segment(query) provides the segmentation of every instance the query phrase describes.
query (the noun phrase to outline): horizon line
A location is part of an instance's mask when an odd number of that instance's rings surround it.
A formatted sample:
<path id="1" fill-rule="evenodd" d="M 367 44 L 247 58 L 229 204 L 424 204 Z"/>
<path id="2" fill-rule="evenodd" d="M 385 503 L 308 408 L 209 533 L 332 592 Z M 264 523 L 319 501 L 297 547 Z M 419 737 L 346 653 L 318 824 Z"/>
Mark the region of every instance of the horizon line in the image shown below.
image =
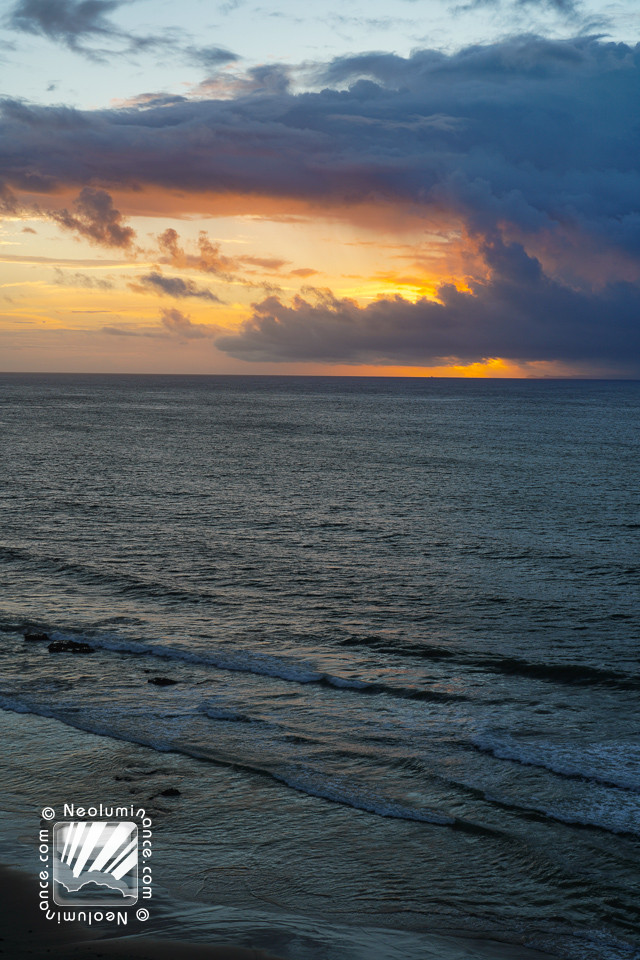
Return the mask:
<path id="1" fill-rule="evenodd" d="M 547 376 L 495 377 L 473 377 L 442 375 L 364 374 L 328 374 L 308 373 L 302 374 L 278 373 L 198 373 L 105 371 L 63 371 L 59 370 L 41 371 L 28 371 L 0 371 L 0 376 L 37 376 L 140 377 L 239 378 L 338 379 L 351 379 L 437 380 L 511 382 L 518 381 L 615 382 L 640 382 L 640 377 L 592 376 Z"/>

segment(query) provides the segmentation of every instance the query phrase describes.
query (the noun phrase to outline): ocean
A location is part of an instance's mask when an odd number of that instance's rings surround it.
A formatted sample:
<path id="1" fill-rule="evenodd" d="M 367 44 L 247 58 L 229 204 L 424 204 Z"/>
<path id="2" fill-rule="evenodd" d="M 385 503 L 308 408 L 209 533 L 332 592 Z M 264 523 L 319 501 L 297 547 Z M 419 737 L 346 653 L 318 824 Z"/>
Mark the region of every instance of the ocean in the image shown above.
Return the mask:
<path id="1" fill-rule="evenodd" d="M 629 960 L 640 956 L 640 432 L 640 382 L 603 381 L 3 374 L 0 378 L 0 723 L 3 731 L 2 858 L 28 862 L 41 808 L 47 801 L 144 802 L 154 815 L 159 847 L 154 876 L 164 894 L 163 928 L 199 940 L 220 929 L 246 945 L 268 945 L 290 960 L 424 958 L 427 933 L 501 945 L 507 959 L 524 945 L 564 960 Z M 47 643 L 24 641 L 27 629 L 91 645 L 92 653 L 49 652 Z"/>

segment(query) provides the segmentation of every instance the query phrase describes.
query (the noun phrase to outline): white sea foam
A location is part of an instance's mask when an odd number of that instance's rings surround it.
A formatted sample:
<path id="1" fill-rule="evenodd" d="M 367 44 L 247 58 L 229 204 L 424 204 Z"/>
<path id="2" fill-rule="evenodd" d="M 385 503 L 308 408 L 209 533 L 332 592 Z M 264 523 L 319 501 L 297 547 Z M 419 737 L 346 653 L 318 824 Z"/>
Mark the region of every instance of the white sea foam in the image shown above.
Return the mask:
<path id="1" fill-rule="evenodd" d="M 580 801 L 566 799 L 562 800 L 532 796 L 521 800 L 500 792 L 484 791 L 487 800 L 515 810 L 540 813 L 549 818 L 564 824 L 599 828 L 611 833 L 640 835 L 640 798 L 635 794 L 606 795 L 605 788 L 600 788 L 603 793 L 587 796 Z"/>
<path id="2" fill-rule="evenodd" d="M 518 738 L 508 735 L 486 733 L 472 739 L 472 743 L 479 749 L 492 754 L 497 758 L 513 761 L 528 766 L 541 767 L 561 776 L 587 779 L 603 785 L 631 791 L 640 792 L 640 744 L 626 740 L 610 740 L 584 743 L 526 738 Z"/>
<path id="3" fill-rule="evenodd" d="M 155 644 L 102 635 L 82 638 L 95 648 L 121 653 L 129 653 L 140 656 L 147 656 L 190 664 L 210 666 L 221 670 L 266 676 L 298 684 L 323 684 L 339 689 L 358 691 L 371 694 L 386 694 L 408 699 L 441 700 L 460 699 L 459 696 L 436 690 L 424 690 L 365 681 L 357 678 L 345 677 L 322 671 L 307 661 L 280 655 L 266 654 L 244 649 L 206 653 L 195 652 L 176 645 Z M 53 637 L 63 639 L 67 634 L 52 633 Z"/>
<path id="4" fill-rule="evenodd" d="M 111 637 L 92 637 L 89 641 L 93 647 L 118 652 L 149 656 L 195 664 L 209 665 L 222 670 L 251 673 L 272 677 L 303 684 L 325 682 L 338 686 L 352 686 L 359 688 L 367 685 L 360 682 L 334 676 L 320 672 L 312 665 L 304 661 L 279 656 L 257 653 L 252 651 L 222 652 L 211 654 L 196 653 L 179 646 L 171 646 L 151 644 Z"/>

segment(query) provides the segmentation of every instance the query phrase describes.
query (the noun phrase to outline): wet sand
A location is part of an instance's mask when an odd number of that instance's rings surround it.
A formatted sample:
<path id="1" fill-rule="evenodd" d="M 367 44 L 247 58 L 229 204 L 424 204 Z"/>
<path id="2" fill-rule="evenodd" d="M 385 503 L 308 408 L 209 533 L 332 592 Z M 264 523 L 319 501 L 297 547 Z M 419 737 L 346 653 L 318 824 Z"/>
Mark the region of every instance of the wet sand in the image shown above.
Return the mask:
<path id="1" fill-rule="evenodd" d="M 201 944 L 182 940 L 144 938 L 137 935 L 105 935 L 77 922 L 54 923 L 46 919 L 38 907 L 38 885 L 36 880 L 22 871 L 0 865 L 0 956 L 5 960 L 62 960 L 68 958 L 87 960 L 112 957 L 135 960 L 249 960 L 282 960 L 273 954 L 257 949 L 250 949 L 222 943 Z M 425 940 L 424 960 L 551 960 L 549 955 L 525 948 L 483 940 L 434 936 Z"/>
<path id="2" fill-rule="evenodd" d="M 24 958 L 31 960 L 53 960 L 57 958 L 83 958 L 87 960 L 104 957 L 136 958 L 136 960 L 216 960 L 279 960 L 263 951 L 247 949 L 221 944 L 202 945 L 172 940 L 158 940 L 126 936 L 104 937 L 79 923 L 67 922 L 58 925 L 48 921 L 38 907 L 38 886 L 35 880 L 18 870 L 0 866 L 0 956 L 9 960 Z"/>

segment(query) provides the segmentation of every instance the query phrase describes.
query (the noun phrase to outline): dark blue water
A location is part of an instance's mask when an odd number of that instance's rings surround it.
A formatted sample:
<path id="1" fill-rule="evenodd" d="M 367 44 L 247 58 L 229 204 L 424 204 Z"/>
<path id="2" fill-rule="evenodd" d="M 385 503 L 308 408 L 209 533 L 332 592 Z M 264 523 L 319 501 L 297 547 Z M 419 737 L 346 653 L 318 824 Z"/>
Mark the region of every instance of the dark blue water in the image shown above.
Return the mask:
<path id="1" fill-rule="evenodd" d="M 63 724 L 191 758 L 199 820 L 182 828 L 205 834 L 230 809 L 243 811 L 223 827 L 227 863 L 248 842 L 270 846 L 254 863 L 251 897 L 271 897 L 304 915 L 414 930 L 471 931 L 548 950 L 557 957 L 594 960 L 636 957 L 640 884 L 640 602 L 639 434 L 640 384 L 621 382 L 3 375 L 0 379 L 1 509 L 0 552 L 0 702 L 4 709 L 53 717 Z M 27 627 L 90 643 L 91 655 L 56 654 L 21 637 Z M 219 888 L 201 879 L 212 850 L 206 844 L 195 855 L 193 897 L 214 902 Z M 179 682 L 161 689 L 147 681 L 159 675 Z"/>

